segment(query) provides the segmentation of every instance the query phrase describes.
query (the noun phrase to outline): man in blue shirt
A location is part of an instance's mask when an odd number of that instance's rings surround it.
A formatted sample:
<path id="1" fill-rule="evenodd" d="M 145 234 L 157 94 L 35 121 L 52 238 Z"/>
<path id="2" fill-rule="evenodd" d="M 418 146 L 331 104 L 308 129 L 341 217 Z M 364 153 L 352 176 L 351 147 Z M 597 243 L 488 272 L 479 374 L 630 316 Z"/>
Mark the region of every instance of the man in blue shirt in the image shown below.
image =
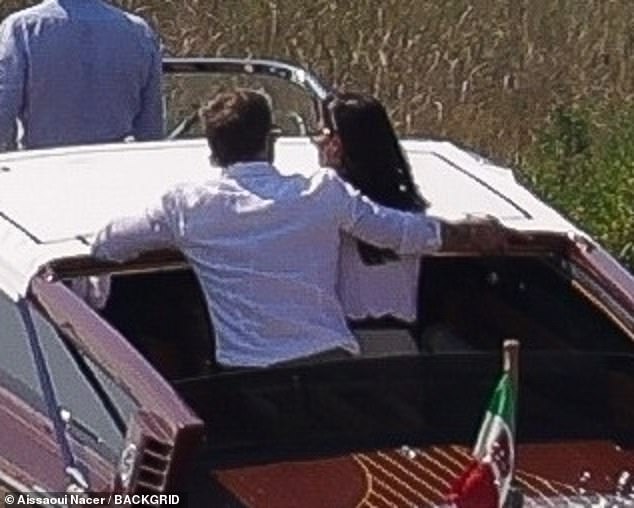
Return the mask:
<path id="1" fill-rule="evenodd" d="M 21 122 L 23 133 L 21 144 L 26 149 L 93 143 L 121 141 L 130 137 L 139 140 L 160 139 L 163 135 L 163 117 L 161 91 L 161 60 L 158 39 L 147 23 L 140 18 L 109 5 L 101 0 L 44 0 L 39 5 L 9 15 L 0 26 L 0 151 L 17 148 L 17 120 Z"/>

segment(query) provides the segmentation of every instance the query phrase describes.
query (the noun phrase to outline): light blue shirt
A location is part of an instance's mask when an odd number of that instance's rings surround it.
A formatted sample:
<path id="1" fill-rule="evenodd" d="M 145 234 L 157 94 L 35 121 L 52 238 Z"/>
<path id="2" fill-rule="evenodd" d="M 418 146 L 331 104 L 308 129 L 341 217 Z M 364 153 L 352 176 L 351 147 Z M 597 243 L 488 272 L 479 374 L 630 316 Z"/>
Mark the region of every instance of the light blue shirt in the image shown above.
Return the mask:
<path id="1" fill-rule="evenodd" d="M 0 25 L 0 150 L 16 148 L 16 118 L 21 122 L 24 131 L 21 143 L 24 148 L 38 148 L 64 145 L 119 141 L 131 136 L 138 140 L 160 139 L 163 134 L 161 87 L 161 59 L 157 37 L 144 20 L 98 0 L 46 0 L 38 5 L 12 14 Z"/>
<path id="2" fill-rule="evenodd" d="M 226 366 L 263 366 L 299 358 L 336 348 L 358 353 L 359 349 L 356 339 L 347 327 L 345 316 L 336 291 L 341 233 L 346 232 L 365 241 L 406 254 L 430 252 L 440 247 L 439 221 L 427 216 L 397 211 L 374 204 L 330 170 L 319 170 L 310 177 L 281 175 L 275 167 L 266 162 L 234 164 L 226 169 L 222 178 L 209 182 L 179 186 L 134 216 L 115 220 L 97 234 L 93 247 L 95 256 L 121 261 L 131 258 L 144 251 L 165 248 L 177 248 L 185 255 L 200 281 L 215 327 L 217 361 Z"/>

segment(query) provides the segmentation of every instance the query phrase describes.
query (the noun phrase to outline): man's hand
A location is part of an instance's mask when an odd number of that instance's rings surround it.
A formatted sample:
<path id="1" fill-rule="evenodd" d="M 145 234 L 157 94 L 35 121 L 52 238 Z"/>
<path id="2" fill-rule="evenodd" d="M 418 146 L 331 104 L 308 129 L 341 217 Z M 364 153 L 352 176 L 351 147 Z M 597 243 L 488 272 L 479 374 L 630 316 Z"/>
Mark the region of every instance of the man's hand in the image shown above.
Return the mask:
<path id="1" fill-rule="evenodd" d="M 481 217 L 469 216 L 465 219 L 457 222 L 443 222 L 441 230 L 442 240 L 442 244 L 440 252 L 476 252 L 499 253 L 503 252 L 506 244 L 507 232 L 497 219 L 491 216 Z"/>

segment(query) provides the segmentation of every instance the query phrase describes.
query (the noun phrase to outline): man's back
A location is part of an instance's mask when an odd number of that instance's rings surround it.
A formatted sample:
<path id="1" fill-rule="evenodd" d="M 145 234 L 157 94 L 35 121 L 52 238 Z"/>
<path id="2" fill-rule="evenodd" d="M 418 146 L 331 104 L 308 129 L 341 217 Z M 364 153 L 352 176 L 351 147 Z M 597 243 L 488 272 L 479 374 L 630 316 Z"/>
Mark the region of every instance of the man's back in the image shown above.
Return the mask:
<path id="1" fill-rule="evenodd" d="M 27 148 L 116 141 L 132 136 L 138 139 L 156 139 L 162 136 L 162 112 L 160 92 L 160 57 L 157 40 L 149 27 L 139 18 L 97 0 L 47 0 L 40 4 L 9 16 L 3 24 L 2 42 L 5 47 L 0 53 L 0 142 L 6 141 L 7 131 L 17 115 L 22 122 L 24 129 L 23 146 Z"/>
<path id="2" fill-rule="evenodd" d="M 184 187 L 173 196 L 172 220 L 180 223 L 178 243 L 195 270 L 206 294 L 217 332 L 231 338 L 222 341 L 217 349 L 217 360 L 227 365 L 262 365 L 338 347 L 357 352 L 357 344 L 347 327 L 335 289 L 339 243 L 339 233 L 342 221 L 341 198 L 332 182 L 333 173 L 319 171 L 310 178 L 280 175 L 276 169 L 266 162 L 233 165 L 226 169 L 224 178 L 203 186 Z"/>

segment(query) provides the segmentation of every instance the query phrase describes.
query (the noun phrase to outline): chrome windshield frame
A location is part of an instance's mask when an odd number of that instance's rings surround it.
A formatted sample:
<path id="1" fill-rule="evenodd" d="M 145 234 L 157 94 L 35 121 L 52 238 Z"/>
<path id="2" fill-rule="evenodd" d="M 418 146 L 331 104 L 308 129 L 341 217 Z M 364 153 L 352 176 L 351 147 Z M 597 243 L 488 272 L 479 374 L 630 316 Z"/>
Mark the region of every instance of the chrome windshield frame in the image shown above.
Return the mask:
<path id="1" fill-rule="evenodd" d="M 313 74 L 300 66 L 276 60 L 242 58 L 202 57 L 187 57 L 183 58 L 167 57 L 163 59 L 163 73 L 168 74 L 208 74 L 219 73 L 274 77 L 288 82 L 307 92 L 318 101 L 322 101 L 331 94 L 332 90 Z"/>

